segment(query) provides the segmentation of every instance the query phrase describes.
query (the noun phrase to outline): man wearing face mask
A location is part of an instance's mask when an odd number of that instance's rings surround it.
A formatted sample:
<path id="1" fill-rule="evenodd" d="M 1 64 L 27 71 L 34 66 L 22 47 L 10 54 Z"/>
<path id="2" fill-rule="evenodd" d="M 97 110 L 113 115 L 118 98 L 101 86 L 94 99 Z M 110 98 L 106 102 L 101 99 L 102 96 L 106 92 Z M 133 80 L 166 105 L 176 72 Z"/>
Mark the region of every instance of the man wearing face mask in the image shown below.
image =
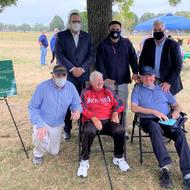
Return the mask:
<path id="1" fill-rule="evenodd" d="M 83 31 L 81 31 L 81 19 L 79 13 L 75 11 L 70 14 L 69 19 L 69 29 L 66 30 L 58 33 L 55 45 L 55 54 L 58 61 L 58 64 L 63 65 L 66 67 L 68 74 L 68 80 L 72 82 L 75 86 L 76 87 L 79 94 L 81 93 L 83 84 L 85 83 L 85 81 L 89 80 L 90 66 L 93 63 L 94 59 L 94 49 L 89 34 Z M 72 127 L 72 123 L 70 119 L 70 112 L 68 112 L 65 121 L 64 136 L 65 140 L 70 138 L 70 132 Z"/>
<path id="2" fill-rule="evenodd" d="M 78 93 L 75 87 L 71 82 L 67 81 L 67 71 L 64 66 L 56 65 L 53 69 L 52 74 L 52 78 L 41 83 L 37 87 L 33 95 L 28 107 L 30 120 L 33 126 L 33 141 L 34 145 L 33 154 L 34 155 L 33 160 L 33 164 L 43 164 L 43 156 L 45 152 L 47 152 L 53 155 L 57 155 L 59 151 L 62 134 L 63 127 L 65 124 L 64 122 L 68 107 L 71 111 L 71 119 L 78 120 L 82 111 L 81 103 L 80 98 Z"/>
<path id="3" fill-rule="evenodd" d="M 108 24 L 108 26 L 109 34 L 106 39 L 103 40 L 99 45 L 97 49 L 96 64 L 96 69 L 103 74 L 103 75 L 105 81 L 105 85 L 106 85 L 112 88 L 112 90 L 116 90 L 116 86 L 115 84 L 117 83 L 119 97 L 120 96 L 124 102 L 125 107 L 125 111 L 124 112 L 126 113 L 128 105 L 127 106 L 128 94 L 128 84 L 129 82 L 130 84 L 133 79 L 136 83 L 138 80 L 138 69 L 137 58 L 135 50 L 132 44 L 128 38 L 125 38 L 121 36 L 121 23 L 117 21 L 113 21 Z M 133 74 L 131 78 L 131 76 L 130 71 L 130 66 Z"/>
<path id="4" fill-rule="evenodd" d="M 179 44 L 175 41 L 171 39 L 166 37 L 165 32 L 165 26 L 163 22 L 159 21 L 155 21 L 153 25 L 153 38 L 150 38 L 145 41 L 142 52 L 140 56 L 139 65 L 140 69 L 143 65 L 153 67 L 156 75 L 156 82 L 161 85 L 163 91 L 165 92 L 169 92 L 169 91 L 174 95 L 176 94 L 183 89 L 182 83 L 181 81 L 180 74 L 182 67 L 182 61 L 180 48 Z"/>

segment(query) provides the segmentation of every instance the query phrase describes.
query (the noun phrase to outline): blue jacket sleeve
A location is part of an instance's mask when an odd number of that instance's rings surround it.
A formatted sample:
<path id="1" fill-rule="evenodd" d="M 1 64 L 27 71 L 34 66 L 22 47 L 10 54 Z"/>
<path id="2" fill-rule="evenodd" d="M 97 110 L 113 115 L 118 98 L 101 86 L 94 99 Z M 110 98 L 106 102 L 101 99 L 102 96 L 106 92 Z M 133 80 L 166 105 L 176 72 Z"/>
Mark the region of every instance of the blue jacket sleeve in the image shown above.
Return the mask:
<path id="1" fill-rule="evenodd" d="M 107 77 L 105 66 L 106 61 L 105 58 L 104 52 L 103 45 L 104 44 L 100 43 L 97 49 L 96 60 L 95 69 L 96 67 L 97 71 L 101 72 L 103 74 L 103 78 L 106 79 Z"/>
<path id="2" fill-rule="evenodd" d="M 58 35 L 55 42 L 55 51 L 56 59 L 58 60 L 58 64 L 64 65 L 66 67 L 67 71 L 69 71 L 75 66 L 70 62 L 72 61 L 70 61 L 65 57 L 63 53 L 63 47 L 64 49 L 63 44 L 61 41 L 61 39 L 59 35 Z"/>
<path id="3" fill-rule="evenodd" d="M 95 62 L 95 49 L 93 45 L 90 37 L 89 36 L 88 45 L 88 55 L 85 60 L 81 66 L 85 71 L 88 71 L 90 69 L 90 65 Z"/>
<path id="4" fill-rule="evenodd" d="M 43 90 L 41 86 L 39 85 L 36 89 L 33 95 L 32 96 L 31 100 L 28 107 L 29 114 L 29 118 L 32 124 L 32 125 L 36 125 L 37 128 L 40 128 L 45 126 L 45 123 L 41 117 L 40 112 L 40 107 L 43 100 Z"/>
<path id="5" fill-rule="evenodd" d="M 76 111 L 80 111 L 80 113 L 82 113 L 82 109 L 80 96 L 79 95 L 74 85 L 72 85 L 72 102 L 70 106 L 70 110 L 73 112 Z"/>

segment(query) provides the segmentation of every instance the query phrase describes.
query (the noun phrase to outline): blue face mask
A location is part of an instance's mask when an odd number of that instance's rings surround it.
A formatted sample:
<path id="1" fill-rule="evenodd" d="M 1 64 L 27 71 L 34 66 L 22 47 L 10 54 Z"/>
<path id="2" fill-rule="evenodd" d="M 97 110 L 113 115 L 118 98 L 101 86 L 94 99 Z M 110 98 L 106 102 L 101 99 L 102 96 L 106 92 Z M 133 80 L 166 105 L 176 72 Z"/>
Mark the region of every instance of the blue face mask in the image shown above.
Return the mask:
<path id="1" fill-rule="evenodd" d="M 62 88 L 65 84 L 67 80 L 65 79 L 67 78 L 54 78 L 53 80 L 56 86 L 60 88 Z"/>

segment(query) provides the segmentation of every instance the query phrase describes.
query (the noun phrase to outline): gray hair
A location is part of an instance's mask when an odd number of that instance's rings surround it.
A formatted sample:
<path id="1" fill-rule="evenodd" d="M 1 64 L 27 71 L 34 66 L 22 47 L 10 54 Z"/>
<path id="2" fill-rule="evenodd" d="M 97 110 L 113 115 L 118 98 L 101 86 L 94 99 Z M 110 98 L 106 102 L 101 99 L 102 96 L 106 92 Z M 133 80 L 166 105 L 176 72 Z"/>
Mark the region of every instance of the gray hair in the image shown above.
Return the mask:
<path id="1" fill-rule="evenodd" d="M 157 25 L 162 25 L 164 30 L 165 28 L 165 23 L 159 20 L 155 20 L 153 24 L 153 28 L 154 27 Z"/>
<path id="2" fill-rule="evenodd" d="M 80 12 L 77 10 L 72 10 L 69 14 L 68 19 L 68 23 L 70 23 L 71 18 L 73 15 L 77 15 L 80 16 Z"/>
<path id="3" fill-rule="evenodd" d="M 91 82 L 94 82 L 95 81 L 97 77 L 101 77 L 102 78 L 103 77 L 102 73 L 98 72 L 99 71 L 94 71 L 90 74 L 90 78 L 89 76 Z"/>

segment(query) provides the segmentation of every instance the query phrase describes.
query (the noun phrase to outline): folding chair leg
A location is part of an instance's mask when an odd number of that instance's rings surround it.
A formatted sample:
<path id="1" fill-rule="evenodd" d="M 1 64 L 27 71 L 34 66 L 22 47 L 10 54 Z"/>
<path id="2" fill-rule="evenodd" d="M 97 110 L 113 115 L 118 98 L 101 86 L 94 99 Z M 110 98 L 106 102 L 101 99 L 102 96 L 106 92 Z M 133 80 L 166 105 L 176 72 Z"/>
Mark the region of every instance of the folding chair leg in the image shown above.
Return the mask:
<path id="1" fill-rule="evenodd" d="M 79 132 L 78 137 L 78 160 L 80 163 L 81 159 L 81 124 L 79 124 L 79 130 L 78 134 Z"/>
<path id="2" fill-rule="evenodd" d="M 140 157 L 140 162 L 142 166 L 143 161 L 143 157 L 142 146 L 142 138 L 141 134 L 142 136 L 141 132 L 141 128 L 139 125 L 139 143 Z"/>
<path id="3" fill-rule="evenodd" d="M 125 160 L 127 160 L 126 151 L 126 137 L 124 135 L 124 156 Z"/>
<path id="4" fill-rule="evenodd" d="M 133 121 L 133 125 L 131 137 L 131 142 L 130 140 L 131 144 L 133 141 L 134 133 L 135 125 Z"/>
<path id="5" fill-rule="evenodd" d="M 108 168 L 107 162 L 105 157 L 105 153 L 102 145 L 101 139 L 99 133 L 98 136 L 99 142 L 103 157 L 106 169 L 108 177 L 108 178 L 110 185 L 110 189 L 113 190 L 113 187 L 111 179 Z"/>

